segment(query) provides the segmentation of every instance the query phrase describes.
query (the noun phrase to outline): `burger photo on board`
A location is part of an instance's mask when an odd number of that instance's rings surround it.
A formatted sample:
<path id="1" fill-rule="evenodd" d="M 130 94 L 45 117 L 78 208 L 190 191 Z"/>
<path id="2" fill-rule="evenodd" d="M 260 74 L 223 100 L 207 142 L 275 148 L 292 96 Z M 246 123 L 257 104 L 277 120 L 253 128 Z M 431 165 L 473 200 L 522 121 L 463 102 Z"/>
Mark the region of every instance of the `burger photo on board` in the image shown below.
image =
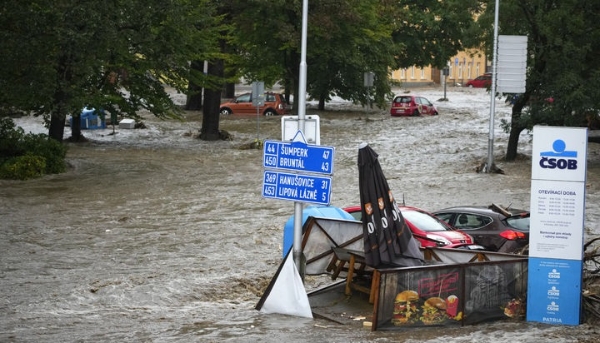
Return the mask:
<path id="1" fill-rule="evenodd" d="M 422 322 L 427 325 L 440 324 L 444 322 L 449 318 L 446 312 L 447 305 L 445 300 L 439 297 L 431 297 L 425 301 L 421 318 Z"/>
<path id="2" fill-rule="evenodd" d="M 394 306 L 393 314 L 391 320 L 392 324 L 397 326 L 405 324 L 412 322 L 415 322 L 418 316 L 417 311 L 417 303 L 419 299 L 419 294 L 415 291 L 410 290 L 406 290 L 396 295 Z"/>
<path id="3" fill-rule="evenodd" d="M 524 307 L 522 303 L 519 299 L 512 299 L 512 300 L 508 302 L 508 303 L 504 309 L 504 313 L 507 317 L 512 318 L 520 317 L 524 315 Z"/>

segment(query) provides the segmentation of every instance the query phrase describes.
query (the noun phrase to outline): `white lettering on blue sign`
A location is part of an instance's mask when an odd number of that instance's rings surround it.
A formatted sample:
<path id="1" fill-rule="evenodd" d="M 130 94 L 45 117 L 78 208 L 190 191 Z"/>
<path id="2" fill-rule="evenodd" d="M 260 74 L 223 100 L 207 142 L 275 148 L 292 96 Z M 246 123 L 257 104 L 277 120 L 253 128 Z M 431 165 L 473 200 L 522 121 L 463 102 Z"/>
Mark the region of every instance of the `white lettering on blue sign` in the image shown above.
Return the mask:
<path id="1" fill-rule="evenodd" d="M 556 269 L 554 269 L 549 273 L 548 274 L 548 278 L 553 279 L 560 279 L 560 272 L 557 272 Z"/>
<path id="2" fill-rule="evenodd" d="M 542 320 L 543 322 L 550 323 L 562 323 L 562 319 L 560 318 L 547 317 L 543 317 Z"/>
<path id="3" fill-rule="evenodd" d="M 547 311 L 552 312 L 559 312 L 559 305 L 554 302 L 551 302 L 551 303 L 547 305 Z"/>
<path id="4" fill-rule="evenodd" d="M 548 290 L 547 294 L 551 297 L 559 297 L 560 295 L 560 291 L 554 286 L 553 285 L 552 289 Z"/>

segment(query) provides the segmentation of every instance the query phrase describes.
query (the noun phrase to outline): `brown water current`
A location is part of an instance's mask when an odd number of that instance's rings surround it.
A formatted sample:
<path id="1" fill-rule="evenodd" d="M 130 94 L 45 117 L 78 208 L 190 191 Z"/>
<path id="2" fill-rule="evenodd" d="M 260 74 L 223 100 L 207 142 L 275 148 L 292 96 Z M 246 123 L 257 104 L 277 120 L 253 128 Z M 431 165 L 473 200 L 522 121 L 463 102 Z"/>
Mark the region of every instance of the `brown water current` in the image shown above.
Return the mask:
<path id="1" fill-rule="evenodd" d="M 413 330 L 402 334 L 370 331 L 360 325 L 349 327 L 322 320 L 263 314 L 253 309 L 281 261 L 283 225 L 293 211 L 293 202 L 262 198 L 262 150 L 246 149 L 255 138 L 281 140 L 281 118 L 223 117 L 220 128 L 232 134 L 232 141 L 204 142 L 195 137 L 202 123 L 199 113 L 188 113 L 183 121 L 161 121 L 146 115 L 146 130 L 117 130 L 117 134 L 109 137 L 110 129 L 84 133 L 91 142 L 80 144 L 68 143 L 68 172 L 27 181 L 0 180 L 0 342 L 353 342 L 371 341 L 386 342 L 422 341 L 450 334 L 449 342 L 467 342 L 459 337 L 486 337 L 486 332 L 539 330 L 539 336 L 552 335 L 567 338 L 559 329 L 524 323 L 492 324 L 441 331 Z M 441 105 L 439 117 L 391 118 L 387 113 L 340 110 L 318 113 L 321 117 L 321 144 L 336 147 L 333 182 L 332 205 L 341 207 L 359 204 L 357 158 L 359 144 L 367 141 L 380 156 L 380 162 L 396 198 L 431 211 L 454 205 L 499 203 L 529 209 L 531 144 L 526 133 L 521 137 L 520 158 L 511 164 L 501 161 L 508 137 L 498 126 L 496 146 L 497 164 L 506 174 L 479 174 L 473 170 L 487 156 L 487 115 L 465 104 Z M 590 143 L 588 154 L 588 181 L 586 201 L 586 234 L 599 234 L 600 148 Z"/>

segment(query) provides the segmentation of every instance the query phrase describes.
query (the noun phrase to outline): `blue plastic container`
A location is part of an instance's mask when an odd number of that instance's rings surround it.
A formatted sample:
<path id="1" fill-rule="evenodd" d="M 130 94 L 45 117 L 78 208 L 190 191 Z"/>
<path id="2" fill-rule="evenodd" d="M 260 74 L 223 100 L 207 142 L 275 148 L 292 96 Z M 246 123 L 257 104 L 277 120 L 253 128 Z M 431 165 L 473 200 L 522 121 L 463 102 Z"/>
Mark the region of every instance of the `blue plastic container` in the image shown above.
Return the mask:
<path id="1" fill-rule="evenodd" d="M 340 208 L 332 206 L 307 206 L 303 211 L 302 226 L 305 223 L 309 216 L 325 218 L 338 219 L 355 220 L 354 217 Z M 283 255 L 284 259 L 289 250 L 293 247 L 294 237 L 294 214 L 287 221 L 284 226 L 283 245 Z"/>
<path id="2" fill-rule="evenodd" d="M 82 111 L 80 115 L 81 125 L 81 130 L 87 129 L 91 130 L 98 129 L 106 129 L 106 124 L 104 118 L 104 110 L 97 111 L 93 108 L 89 108 L 85 107 Z M 72 125 L 73 116 L 70 119 L 70 124 Z"/>

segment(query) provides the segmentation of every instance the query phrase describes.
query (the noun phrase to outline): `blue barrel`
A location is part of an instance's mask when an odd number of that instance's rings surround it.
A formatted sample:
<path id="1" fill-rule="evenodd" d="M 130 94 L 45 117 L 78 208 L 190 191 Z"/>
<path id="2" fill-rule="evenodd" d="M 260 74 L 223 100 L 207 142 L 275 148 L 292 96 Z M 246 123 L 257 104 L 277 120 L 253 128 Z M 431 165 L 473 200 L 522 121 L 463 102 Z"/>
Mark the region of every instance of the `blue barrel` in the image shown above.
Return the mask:
<path id="1" fill-rule="evenodd" d="M 355 220 L 354 217 L 340 208 L 332 206 L 308 206 L 303 211 L 302 226 L 305 223 L 309 216 L 336 219 Z M 282 253 L 284 258 L 289 250 L 293 247 L 294 237 L 294 214 L 287 221 L 284 226 L 283 243 L 283 249 Z"/>

